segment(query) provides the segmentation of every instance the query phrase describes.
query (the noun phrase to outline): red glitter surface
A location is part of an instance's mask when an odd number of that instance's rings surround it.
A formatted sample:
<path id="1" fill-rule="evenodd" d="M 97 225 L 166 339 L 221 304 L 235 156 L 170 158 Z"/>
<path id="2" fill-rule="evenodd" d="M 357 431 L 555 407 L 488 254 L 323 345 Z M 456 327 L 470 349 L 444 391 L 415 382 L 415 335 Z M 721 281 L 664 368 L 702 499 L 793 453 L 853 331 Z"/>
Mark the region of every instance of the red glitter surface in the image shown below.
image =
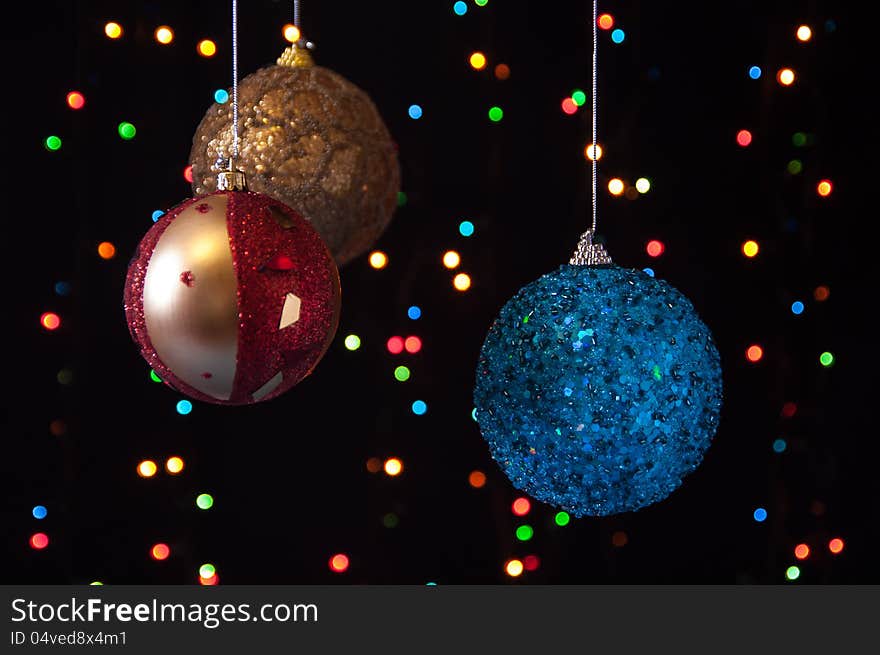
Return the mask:
<path id="1" fill-rule="evenodd" d="M 150 341 L 143 310 L 143 292 L 147 266 L 159 239 L 170 223 L 185 209 L 206 196 L 188 200 L 170 210 L 153 225 L 141 242 L 129 266 L 124 298 L 126 316 L 131 334 L 147 362 L 165 382 L 194 399 L 217 404 L 246 404 L 254 402 L 253 393 L 281 372 L 282 382 L 259 400 L 266 400 L 279 396 L 310 374 L 330 345 L 338 325 L 340 306 L 340 288 L 337 268 L 327 248 L 312 226 L 292 209 L 262 194 L 224 191 L 229 197 L 227 207 L 227 227 L 238 284 L 239 338 L 234 386 L 228 402 L 203 394 L 178 378 L 160 359 Z M 292 325 L 278 330 L 287 293 L 295 294 L 301 300 L 299 317 Z M 292 265 L 286 270 L 271 270 L 264 265 L 279 258 Z"/>

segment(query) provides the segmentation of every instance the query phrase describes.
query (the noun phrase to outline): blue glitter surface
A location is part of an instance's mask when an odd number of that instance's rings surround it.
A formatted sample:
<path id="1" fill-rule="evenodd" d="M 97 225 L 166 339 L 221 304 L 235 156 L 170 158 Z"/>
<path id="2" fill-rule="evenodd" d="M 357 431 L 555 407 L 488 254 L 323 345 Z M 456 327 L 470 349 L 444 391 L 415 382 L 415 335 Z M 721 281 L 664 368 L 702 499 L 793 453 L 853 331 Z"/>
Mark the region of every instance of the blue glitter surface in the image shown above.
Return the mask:
<path id="1" fill-rule="evenodd" d="M 718 426 L 722 397 L 720 358 L 710 332 L 684 296 L 668 284 L 641 271 L 611 266 L 596 267 L 565 265 L 521 289 L 502 309 L 482 346 L 474 395 L 479 426 L 492 454 L 515 486 L 537 499 L 579 516 L 601 516 L 636 510 L 666 498 L 698 466 Z"/>

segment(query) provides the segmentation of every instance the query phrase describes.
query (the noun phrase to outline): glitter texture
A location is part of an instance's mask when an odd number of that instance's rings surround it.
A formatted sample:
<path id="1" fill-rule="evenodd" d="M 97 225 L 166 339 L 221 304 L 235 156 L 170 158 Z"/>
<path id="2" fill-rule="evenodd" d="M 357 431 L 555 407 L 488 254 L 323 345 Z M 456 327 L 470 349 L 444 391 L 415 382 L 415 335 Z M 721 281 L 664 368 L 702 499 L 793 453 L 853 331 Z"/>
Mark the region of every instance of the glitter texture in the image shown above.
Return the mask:
<path id="1" fill-rule="evenodd" d="M 242 79 L 239 85 L 240 111 L 240 153 L 234 164 L 246 173 L 250 189 L 270 196 L 301 211 L 320 233 L 340 266 L 367 250 L 385 230 L 397 205 L 400 177 L 396 148 L 374 104 L 363 91 L 333 71 L 320 67 L 275 66 L 265 67 Z M 200 194 L 216 190 L 216 175 L 232 152 L 231 105 L 214 103 L 203 118 L 194 135 L 190 158 L 193 168 L 193 191 Z"/>
<path id="2" fill-rule="evenodd" d="M 340 296 L 338 271 L 329 252 L 312 226 L 293 210 L 265 195 L 249 192 L 225 191 L 189 200 L 168 211 L 145 235 L 129 266 L 125 295 L 125 309 L 130 331 L 143 356 L 164 381 L 192 398 L 219 404 L 243 404 L 270 399 L 282 394 L 310 373 L 326 351 L 335 333 L 339 318 Z M 185 381 L 163 362 L 150 337 L 144 306 L 144 294 L 148 268 L 163 234 L 176 219 L 195 203 L 215 203 L 225 199 L 226 221 L 235 285 L 227 291 L 235 296 L 230 300 L 238 309 L 233 383 L 227 393 L 212 393 L 195 388 L 196 381 Z M 198 359 L 218 336 L 193 330 L 191 325 L 173 325 L 164 329 L 179 331 L 179 338 L 187 339 L 192 355 L 187 365 L 194 368 L 201 364 Z M 196 269 L 196 261 L 191 272 L 195 282 L 192 286 L 173 281 L 183 292 L 178 309 L 189 302 L 187 294 L 197 292 L 200 279 L 216 278 L 218 271 Z M 301 300 L 298 319 L 283 329 L 278 328 L 286 297 L 292 293 Z M 267 268 L 266 263 L 276 261 L 282 256 L 291 266 L 282 270 Z M 217 380 L 216 372 L 206 366 L 199 369 L 201 378 Z M 277 378 L 277 382 L 268 392 L 264 386 Z M 169 275 L 180 276 L 176 269 L 169 269 Z M 193 208 L 203 214 L 200 204 Z"/>
<path id="3" fill-rule="evenodd" d="M 636 510 L 666 498 L 698 466 L 718 426 L 722 396 L 720 360 L 710 332 L 680 291 L 640 271 L 611 266 L 594 267 L 565 265 L 521 289 L 502 309 L 485 340 L 480 356 L 474 396 L 478 423 L 493 455 L 516 488 L 576 516 L 601 516 Z"/>

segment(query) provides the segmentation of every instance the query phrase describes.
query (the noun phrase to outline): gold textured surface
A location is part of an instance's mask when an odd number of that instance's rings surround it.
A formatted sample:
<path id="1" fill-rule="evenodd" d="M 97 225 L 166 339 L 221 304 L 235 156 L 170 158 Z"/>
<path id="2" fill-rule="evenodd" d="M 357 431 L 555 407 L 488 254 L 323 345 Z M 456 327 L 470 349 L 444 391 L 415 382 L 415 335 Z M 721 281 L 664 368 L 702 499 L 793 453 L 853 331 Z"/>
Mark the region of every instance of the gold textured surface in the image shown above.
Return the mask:
<path id="1" fill-rule="evenodd" d="M 191 205 L 177 216 L 160 237 L 150 259 L 144 282 L 143 303 L 144 317 L 151 342 L 161 360 L 181 380 L 205 394 L 221 400 L 230 399 L 236 370 L 239 320 L 237 284 L 226 221 L 227 194 L 208 197 L 204 203 Z M 199 211 L 198 206 L 210 205 L 210 211 Z"/>
<path id="2" fill-rule="evenodd" d="M 314 63 L 310 54 L 306 48 L 299 47 L 295 44 L 293 44 L 285 49 L 282 54 L 277 60 L 276 63 L 283 66 L 306 67 L 313 66 Z"/>
<path id="3" fill-rule="evenodd" d="M 340 265 L 367 251 L 388 225 L 395 207 L 400 184 L 400 173 L 395 145 L 372 101 L 362 90 L 331 70 L 319 66 L 303 67 L 274 65 L 259 70 L 239 82 L 240 130 L 239 154 L 234 163 L 246 173 L 249 190 L 264 193 L 290 206 L 311 221 Z M 216 175 L 223 167 L 216 162 L 232 155 L 231 103 L 212 105 L 195 131 L 190 159 L 193 167 L 193 189 L 196 194 L 210 193 L 216 189 Z"/>

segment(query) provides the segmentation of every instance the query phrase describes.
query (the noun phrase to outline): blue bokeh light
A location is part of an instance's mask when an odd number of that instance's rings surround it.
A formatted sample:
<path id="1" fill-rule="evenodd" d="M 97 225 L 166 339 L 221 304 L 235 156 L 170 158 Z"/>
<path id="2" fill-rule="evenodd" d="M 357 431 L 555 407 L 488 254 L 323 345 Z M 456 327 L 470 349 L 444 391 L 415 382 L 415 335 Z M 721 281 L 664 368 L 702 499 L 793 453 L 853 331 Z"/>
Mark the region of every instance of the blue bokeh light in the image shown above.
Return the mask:
<path id="1" fill-rule="evenodd" d="M 802 314 L 805 308 L 804 302 L 799 301 L 794 301 L 791 306 L 791 310 L 793 314 L 798 315 Z"/>
<path id="2" fill-rule="evenodd" d="M 760 67 L 756 66 L 751 66 L 748 71 L 749 77 L 754 80 L 761 78 L 762 71 Z"/>
<path id="3" fill-rule="evenodd" d="M 649 267 L 647 267 L 642 270 L 646 273 L 646 274 L 653 278 L 654 276 L 655 278 L 655 273 L 653 269 Z"/>
<path id="4" fill-rule="evenodd" d="M 214 99 L 216 103 L 221 104 L 225 104 L 229 99 L 229 93 L 224 89 L 217 89 L 214 94 Z"/>
<path id="5" fill-rule="evenodd" d="M 415 120 L 419 119 L 423 115 L 423 111 L 420 105 L 416 104 L 412 104 L 408 109 L 408 113 L 409 117 Z"/>
<path id="6" fill-rule="evenodd" d="M 453 5 L 453 11 L 457 16 L 462 16 L 466 14 L 468 9 L 467 5 L 464 1 L 458 0 Z"/>
<path id="7" fill-rule="evenodd" d="M 625 38 L 625 32 L 621 29 L 618 28 L 613 30 L 611 34 L 611 39 L 615 44 L 619 44 L 623 42 Z"/>
<path id="8" fill-rule="evenodd" d="M 772 447 L 775 453 L 781 453 L 786 450 L 787 444 L 785 440 L 781 438 L 779 438 L 774 441 Z"/>
<path id="9" fill-rule="evenodd" d="M 47 515 L 47 508 L 41 505 L 37 505 L 33 507 L 32 512 L 33 517 L 37 519 L 44 519 Z"/>
<path id="10" fill-rule="evenodd" d="M 754 510 L 753 517 L 756 522 L 764 522 L 768 515 L 767 510 L 761 507 L 759 507 Z"/>
<path id="11" fill-rule="evenodd" d="M 184 415 L 188 415 L 192 410 L 192 403 L 186 399 L 178 401 L 176 405 L 176 409 L 179 414 Z"/>
<path id="12" fill-rule="evenodd" d="M 424 415 L 427 411 L 427 404 L 421 400 L 417 400 L 412 403 L 412 412 L 417 415 Z"/>
<path id="13" fill-rule="evenodd" d="M 408 318 L 412 320 L 418 320 L 421 316 L 422 313 L 420 307 L 413 305 L 408 308 L 407 313 Z"/>
<path id="14" fill-rule="evenodd" d="M 65 281 L 58 281 L 54 286 L 55 293 L 60 296 L 65 296 L 69 295 L 71 288 L 70 284 Z"/>
<path id="15" fill-rule="evenodd" d="M 698 466 L 717 428 L 722 396 L 720 358 L 709 331 L 686 298 L 673 287 L 638 270 L 566 265 L 524 287 L 502 309 L 481 348 L 474 395 L 478 423 L 493 455 L 515 487 L 540 500 L 579 517 L 608 515 L 638 509 L 664 499 Z"/>
<path id="16" fill-rule="evenodd" d="M 469 237 L 473 235 L 475 230 L 474 224 L 470 221 L 464 220 L 459 225 L 459 231 L 461 235 L 465 237 Z"/>
<path id="17" fill-rule="evenodd" d="M 154 223 L 158 221 L 165 213 L 164 211 L 160 210 L 157 210 L 153 211 L 151 216 Z"/>

